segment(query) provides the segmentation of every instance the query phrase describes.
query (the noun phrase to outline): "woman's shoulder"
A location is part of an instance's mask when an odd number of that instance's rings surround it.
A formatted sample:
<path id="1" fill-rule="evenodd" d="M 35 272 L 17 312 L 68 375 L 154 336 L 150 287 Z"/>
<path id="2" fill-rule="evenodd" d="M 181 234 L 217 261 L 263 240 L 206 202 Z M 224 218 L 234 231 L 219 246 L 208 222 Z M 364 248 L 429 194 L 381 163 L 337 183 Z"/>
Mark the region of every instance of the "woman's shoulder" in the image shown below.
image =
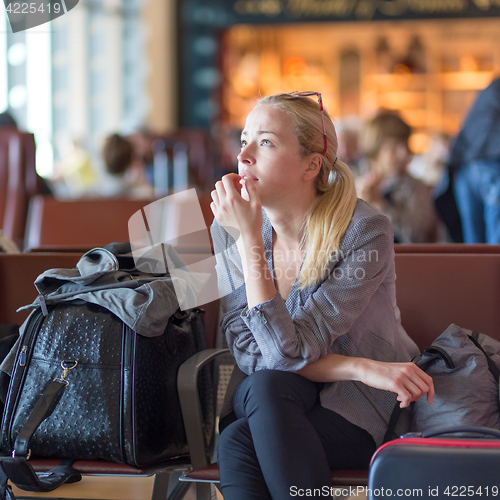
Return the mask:
<path id="1" fill-rule="evenodd" d="M 369 221 L 375 224 L 379 224 L 383 227 L 386 223 L 390 223 L 388 218 L 384 214 L 374 207 L 362 199 L 358 198 L 354 209 L 348 229 L 357 224 L 361 221 Z"/>
<path id="2" fill-rule="evenodd" d="M 392 226 L 388 218 L 378 210 L 363 200 L 358 198 L 349 224 L 344 236 L 342 246 L 358 246 L 354 243 L 362 244 L 367 241 L 377 239 L 384 242 L 384 246 L 393 244 L 394 238 Z"/>

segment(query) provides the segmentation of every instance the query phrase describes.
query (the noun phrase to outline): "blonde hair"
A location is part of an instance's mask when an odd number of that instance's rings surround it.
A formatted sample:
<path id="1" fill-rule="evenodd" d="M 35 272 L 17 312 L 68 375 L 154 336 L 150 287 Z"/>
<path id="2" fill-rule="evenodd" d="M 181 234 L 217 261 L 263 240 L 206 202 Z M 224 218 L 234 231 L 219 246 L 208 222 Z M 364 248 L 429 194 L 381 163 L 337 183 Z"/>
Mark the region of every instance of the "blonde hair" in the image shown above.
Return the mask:
<path id="1" fill-rule="evenodd" d="M 357 201 L 354 179 L 349 167 L 337 158 L 337 138 L 334 126 L 328 112 L 324 109 L 324 119 L 327 138 L 327 150 L 322 159 L 322 166 L 315 180 L 317 195 L 306 218 L 301 245 L 307 248 L 307 253 L 298 278 L 298 286 L 302 289 L 314 284 L 324 277 L 333 254 L 340 250 L 341 241 L 350 222 Z M 317 153 L 322 154 L 325 145 L 324 140 L 322 119 L 319 104 L 308 97 L 299 97 L 284 93 L 268 96 L 258 101 L 257 105 L 271 105 L 286 112 L 292 120 L 294 133 L 299 142 L 301 155 L 305 158 Z"/>

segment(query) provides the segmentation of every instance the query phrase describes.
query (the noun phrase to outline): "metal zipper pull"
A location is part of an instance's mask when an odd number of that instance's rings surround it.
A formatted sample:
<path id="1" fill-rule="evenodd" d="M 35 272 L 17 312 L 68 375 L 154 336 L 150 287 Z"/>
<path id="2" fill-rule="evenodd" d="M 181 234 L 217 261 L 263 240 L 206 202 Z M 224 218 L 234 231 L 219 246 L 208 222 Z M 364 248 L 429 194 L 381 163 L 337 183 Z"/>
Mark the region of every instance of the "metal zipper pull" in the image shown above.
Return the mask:
<path id="1" fill-rule="evenodd" d="M 258 313 L 259 316 L 262 322 L 262 323 L 267 324 L 267 318 L 265 316 L 263 311 L 261 310 L 259 310 Z"/>
<path id="2" fill-rule="evenodd" d="M 28 346 L 24 345 L 26 346 L 23 346 L 21 351 L 20 354 L 20 358 L 19 365 L 21 366 L 25 366 L 26 362 L 26 358 L 27 354 Z"/>

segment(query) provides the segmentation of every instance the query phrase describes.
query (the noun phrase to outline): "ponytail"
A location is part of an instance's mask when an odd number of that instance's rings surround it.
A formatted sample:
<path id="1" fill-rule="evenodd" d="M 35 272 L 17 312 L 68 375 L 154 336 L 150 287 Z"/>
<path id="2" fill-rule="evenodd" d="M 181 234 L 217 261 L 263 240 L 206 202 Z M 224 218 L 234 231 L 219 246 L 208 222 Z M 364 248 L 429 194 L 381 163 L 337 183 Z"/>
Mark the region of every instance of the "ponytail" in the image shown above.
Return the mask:
<path id="1" fill-rule="evenodd" d="M 310 214 L 307 219 L 303 242 L 303 246 L 307 245 L 307 254 L 298 278 L 298 285 L 301 290 L 316 283 L 324 276 L 332 256 L 340 250 L 341 241 L 351 220 L 357 199 L 354 178 L 348 166 L 337 158 L 324 186 L 323 190 L 320 190 L 311 208 Z"/>

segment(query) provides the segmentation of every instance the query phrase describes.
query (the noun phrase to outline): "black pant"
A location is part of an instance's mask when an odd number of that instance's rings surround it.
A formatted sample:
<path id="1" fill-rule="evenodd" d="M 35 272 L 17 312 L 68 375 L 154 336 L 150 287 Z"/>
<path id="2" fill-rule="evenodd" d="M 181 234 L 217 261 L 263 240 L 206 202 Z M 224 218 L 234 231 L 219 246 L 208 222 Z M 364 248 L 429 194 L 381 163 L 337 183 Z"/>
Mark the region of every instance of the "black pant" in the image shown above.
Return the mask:
<path id="1" fill-rule="evenodd" d="M 331 486 L 330 469 L 367 468 L 376 447 L 374 440 L 368 432 L 352 424 L 336 413 L 320 406 L 318 399 L 318 385 L 295 373 L 271 370 L 261 370 L 248 377 L 240 384 L 234 397 L 233 404 L 237 419 L 221 432 L 218 459 L 222 492 L 225 500 L 255 500 L 272 499 L 276 500 L 296 498 L 292 493 L 300 488 L 307 489 L 317 488 L 325 490 Z"/>

